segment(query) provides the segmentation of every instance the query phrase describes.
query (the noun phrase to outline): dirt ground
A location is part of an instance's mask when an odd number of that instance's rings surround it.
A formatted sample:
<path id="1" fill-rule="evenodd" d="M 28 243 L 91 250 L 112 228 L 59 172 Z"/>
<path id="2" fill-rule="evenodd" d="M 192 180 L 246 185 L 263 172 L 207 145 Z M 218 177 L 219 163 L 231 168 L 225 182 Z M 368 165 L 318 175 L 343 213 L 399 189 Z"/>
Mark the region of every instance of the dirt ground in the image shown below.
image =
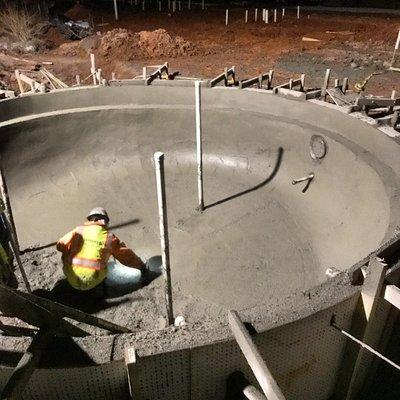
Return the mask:
<path id="1" fill-rule="evenodd" d="M 106 282 L 105 298 L 102 298 L 101 293 L 87 294 L 88 293 L 78 294 L 68 285 L 64 278 L 60 254 L 53 248 L 27 253 L 22 256 L 24 268 L 28 276 L 33 294 L 35 294 L 84 311 L 129 328 L 134 332 L 144 331 L 161 330 L 167 327 L 166 309 L 164 297 L 164 282 L 162 277 L 157 274 L 152 274 L 152 279 L 145 285 L 141 284 L 122 287 L 113 287 Z M 184 316 L 184 328 L 189 330 L 197 329 L 200 325 L 205 328 L 224 323 L 227 310 L 194 297 L 183 294 L 178 287 L 174 284 L 174 316 Z M 98 333 L 102 331 L 82 324 L 83 329 L 92 333 Z M 24 290 L 24 284 L 17 268 L 16 274 L 19 281 L 19 289 Z"/>
<path id="2" fill-rule="evenodd" d="M 177 11 L 173 14 L 165 11 L 151 10 L 141 11 L 141 3 L 136 8 L 127 2 L 120 12 L 120 20 L 115 22 L 112 8 L 91 10 L 82 6 L 76 6 L 66 15 L 76 20 L 87 19 L 94 22 L 95 30 L 94 35 L 81 41 L 66 41 L 56 28 L 51 28 L 42 39 L 44 50 L 34 54 L 15 54 L 7 50 L 0 51 L 0 78 L 6 85 L 16 89 L 16 84 L 13 72 L 15 68 L 28 69 L 31 63 L 17 60 L 51 61 L 55 64 L 47 68 L 68 84 L 73 84 L 78 73 L 83 81 L 90 73 L 89 52 L 95 52 L 98 67 L 102 68 L 104 76 L 109 79 L 113 71 L 118 78 L 130 78 L 142 74 L 142 66 L 160 64 L 169 60 L 171 71 L 179 71 L 182 76 L 195 76 L 209 79 L 222 72 L 225 67 L 236 66 L 238 79 L 247 79 L 274 68 L 277 85 L 292 77 L 296 77 L 301 73 L 306 73 L 306 87 L 311 88 L 321 86 L 326 68 L 331 68 L 333 79 L 348 76 L 351 87 L 374 71 L 382 73 L 373 77 L 367 86 L 366 93 L 389 96 L 392 90 L 400 90 L 400 74 L 388 71 L 400 22 L 400 16 L 378 15 L 354 15 L 323 13 L 302 14 L 301 19 L 297 20 L 294 10 L 287 10 L 284 19 L 279 15 L 278 22 L 266 24 L 261 19 L 262 10 L 258 10 L 258 21 L 254 23 L 254 9 L 249 11 L 249 23 L 244 22 L 245 9 L 232 9 L 229 14 L 229 25 L 225 26 L 225 9 L 211 9 L 203 11 L 199 9 Z M 125 44 L 134 37 L 142 42 L 139 51 L 132 51 L 137 41 L 131 47 Z M 0 49 L 6 47 L 8 39 L 0 37 Z M 305 42 L 302 37 L 317 38 L 320 42 Z M 116 34 L 122 34 L 122 39 L 114 40 Z M 155 30 L 159 34 L 150 34 Z M 150 35 L 152 39 L 145 39 Z"/>

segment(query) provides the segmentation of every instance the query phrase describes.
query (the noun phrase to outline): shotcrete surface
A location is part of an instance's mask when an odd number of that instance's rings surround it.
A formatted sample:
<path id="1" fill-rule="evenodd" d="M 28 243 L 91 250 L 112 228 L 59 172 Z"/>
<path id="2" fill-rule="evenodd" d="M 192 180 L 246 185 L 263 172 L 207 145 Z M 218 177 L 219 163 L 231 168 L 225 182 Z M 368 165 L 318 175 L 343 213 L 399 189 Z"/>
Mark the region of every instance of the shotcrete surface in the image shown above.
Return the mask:
<path id="1" fill-rule="evenodd" d="M 374 250 L 396 230 L 399 220 L 398 188 L 400 164 L 395 143 L 373 128 L 347 115 L 306 102 L 294 101 L 252 91 L 203 89 L 203 131 L 205 212 L 196 211 L 197 197 L 194 98 L 194 87 L 132 86 L 79 90 L 4 102 L 0 132 L 0 151 L 7 176 L 21 247 L 52 244 L 67 231 L 82 223 L 88 210 L 99 204 L 109 210 L 115 233 L 145 259 L 160 255 L 159 231 L 153 153 L 163 150 L 165 159 L 173 289 L 189 301 L 202 303 L 201 311 L 196 315 L 196 307 L 179 307 L 182 312 L 193 312 L 194 319 L 204 317 L 211 308 L 216 319 L 225 309 L 235 308 L 241 310 L 278 301 L 295 292 L 307 290 L 324 282 L 326 268 L 333 267 L 344 270 Z M 61 263 L 54 253 L 50 253 L 51 261 L 39 269 L 41 278 L 50 288 L 60 276 Z M 318 161 L 311 159 L 309 146 L 311 135 L 322 135 L 328 144 L 327 157 Z M 316 177 L 303 194 L 304 184 L 292 185 L 292 180 L 311 173 Z M 161 276 L 149 285 L 162 292 Z M 7 115 L 15 121 L 6 123 Z"/>

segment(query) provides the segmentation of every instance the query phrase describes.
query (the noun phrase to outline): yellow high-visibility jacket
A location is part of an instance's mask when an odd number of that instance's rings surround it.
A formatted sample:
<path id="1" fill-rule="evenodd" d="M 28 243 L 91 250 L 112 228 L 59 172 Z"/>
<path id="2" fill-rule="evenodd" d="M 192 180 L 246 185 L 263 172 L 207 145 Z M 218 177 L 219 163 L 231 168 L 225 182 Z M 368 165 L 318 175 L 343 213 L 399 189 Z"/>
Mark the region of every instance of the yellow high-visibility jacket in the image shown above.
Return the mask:
<path id="1" fill-rule="evenodd" d="M 107 264 L 111 255 L 123 264 L 127 266 L 139 269 L 145 268 L 145 265 L 139 257 L 113 234 L 109 232 L 105 226 L 98 221 L 94 222 L 87 222 L 82 226 L 76 228 L 61 238 L 57 244 L 57 250 L 62 252 L 63 270 L 66 277 L 70 285 L 76 289 L 84 291 L 89 290 L 99 285 L 107 277 Z"/>

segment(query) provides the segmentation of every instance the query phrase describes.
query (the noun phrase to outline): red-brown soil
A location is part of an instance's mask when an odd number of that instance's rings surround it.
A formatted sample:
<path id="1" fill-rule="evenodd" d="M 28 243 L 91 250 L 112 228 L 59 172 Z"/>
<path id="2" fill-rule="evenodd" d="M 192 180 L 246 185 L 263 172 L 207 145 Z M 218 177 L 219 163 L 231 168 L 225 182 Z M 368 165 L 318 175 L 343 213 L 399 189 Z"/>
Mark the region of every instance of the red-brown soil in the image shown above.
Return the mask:
<path id="1" fill-rule="evenodd" d="M 258 21 L 254 22 L 254 9 L 249 11 L 249 23 L 244 22 L 244 9 L 229 10 L 229 25 L 225 27 L 225 9 L 201 10 L 197 9 L 178 11 L 174 14 L 156 10 L 141 11 L 141 1 L 137 7 L 127 4 L 120 11 L 120 20 L 115 22 L 112 8 L 104 10 L 91 10 L 78 5 L 67 14 L 77 20 L 88 18 L 95 23 L 95 35 L 80 42 L 66 42 L 53 27 L 44 39 L 54 48 L 40 54 L 16 56 L 41 61 L 53 61 L 54 65 L 48 68 L 67 83 L 73 83 L 77 73 L 84 79 L 90 74 L 89 52 L 94 52 L 105 77 L 109 78 L 114 71 L 118 78 L 129 78 L 141 74 L 143 66 L 158 64 L 169 61 L 172 71 L 180 71 L 181 75 L 210 78 L 222 72 L 225 67 L 236 66 L 238 78 L 243 80 L 274 68 L 277 83 L 285 82 L 289 77 L 296 77 L 301 73 L 306 73 L 306 86 L 311 87 L 321 85 L 326 67 L 332 69 L 333 78 L 350 77 L 350 86 L 362 80 L 372 72 L 381 71 L 381 75 L 373 77 L 367 87 L 367 92 L 389 96 L 392 90 L 400 90 L 400 74 L 388 71 L 400 22 L 400 16 L 379 15 L 317 14 L 303 14 L 298 21 L 293 10 L 287 10 L 285 18 L 278 18 L 278 22 L 266 24 L 261 20 L 262 10 L 258 10 Z M 3 54 L 0 58 L 0 79 L 16 87 L 14 77 L 10 74 L 16 67 L 26 68 L 28 63 L 16 61 Z M 302 40 L 304 36 L 319 39 L 319 42 L 306 42 Z"/>

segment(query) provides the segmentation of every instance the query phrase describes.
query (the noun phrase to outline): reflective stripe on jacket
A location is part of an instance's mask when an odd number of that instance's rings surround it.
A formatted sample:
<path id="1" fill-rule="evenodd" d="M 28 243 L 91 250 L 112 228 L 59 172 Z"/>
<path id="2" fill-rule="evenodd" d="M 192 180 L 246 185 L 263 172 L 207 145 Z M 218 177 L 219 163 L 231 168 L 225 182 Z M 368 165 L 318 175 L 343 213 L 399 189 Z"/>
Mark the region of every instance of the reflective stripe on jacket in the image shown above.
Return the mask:
<path id="1" fill-rule="evenodd" d="M 81 249 L 72 259 L 72 266 L 88 268 L 96 270 L 101 270 L 106 268 L 111 252 L 111 248 L 112 234 L 108 233 L 104 226 L 100 225 L 85 225 L 77 228 L 75 232 L 81 236 L 83 241 Z"/>

